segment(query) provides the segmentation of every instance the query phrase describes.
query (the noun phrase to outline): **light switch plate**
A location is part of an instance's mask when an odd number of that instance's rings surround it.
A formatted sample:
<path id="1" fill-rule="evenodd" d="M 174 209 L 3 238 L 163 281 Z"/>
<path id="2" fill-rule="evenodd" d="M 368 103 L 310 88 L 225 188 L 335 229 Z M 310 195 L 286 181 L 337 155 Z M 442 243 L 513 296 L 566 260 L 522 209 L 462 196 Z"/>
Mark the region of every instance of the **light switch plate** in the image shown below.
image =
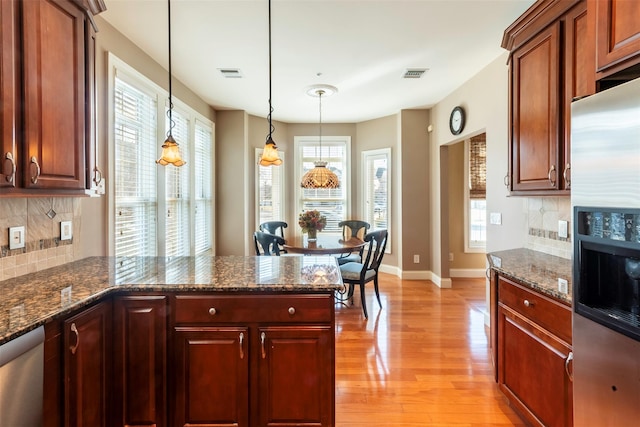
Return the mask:
<path id="1" fill-rule="evenodd" d="M 25 247 L 25 226 L 19 226 L 17 227 L 9 227 L 9 249 L 11 250 L 23 248 Z"/>
<path id="2" fill-rule="evenodd" d="M 492 212 L 491 214 L 490 212 L 490 224 L 493 225 L 501 225 L 502 223 L 501 213 Z"/>
<path id="3" fill-rule="evenodd" d="M 568 236 L 568 221 L 560 220 L 558 222 L 558 237 L 563 238 L 567 238 Z"/>
<path id="4" fill-rule="evenodd" d="M 70 221 L 61 221 L 60 226 L 60 240 L 64 241 L 65 240 L 71 240 L 72 238 L 72 222 Z"/>
<path id="5" fill-rule="evenodd" d="M 564 294 L 568 294 L 568 282 L 566 279 L 558 278 L 558 290 L 559 292 Z"/>

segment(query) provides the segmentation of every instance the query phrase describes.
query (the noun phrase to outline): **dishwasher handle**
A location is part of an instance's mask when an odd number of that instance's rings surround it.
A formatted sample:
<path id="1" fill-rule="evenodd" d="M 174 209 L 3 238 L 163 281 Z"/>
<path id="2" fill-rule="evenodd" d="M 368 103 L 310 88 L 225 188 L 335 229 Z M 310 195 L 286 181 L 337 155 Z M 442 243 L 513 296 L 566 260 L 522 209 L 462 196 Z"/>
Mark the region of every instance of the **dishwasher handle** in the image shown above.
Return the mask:
<path id="1" fill-rule="evenodd" d="M 44 342 L 45 338 L 44 327 L 41 326 L 0 346 L 0 367 L 17 358 L 23 354 Z"/>

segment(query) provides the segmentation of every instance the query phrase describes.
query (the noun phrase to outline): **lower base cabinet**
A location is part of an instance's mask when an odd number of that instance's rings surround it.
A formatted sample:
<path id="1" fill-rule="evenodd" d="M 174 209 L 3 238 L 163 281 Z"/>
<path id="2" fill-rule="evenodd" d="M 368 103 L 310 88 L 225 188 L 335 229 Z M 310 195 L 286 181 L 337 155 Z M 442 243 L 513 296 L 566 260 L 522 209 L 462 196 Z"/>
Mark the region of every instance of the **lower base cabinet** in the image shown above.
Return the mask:
<path id="1" fill-rule="evenodd" d="M 232 293 L 138 294 L 133 292 L 108 298 L 67 318 L 49 323 L 45 328 L 45 368 L 44 427 L 189 427 L 331 426 L 335 424 L 335 327 L 333 293 L 239 295 Z"/>
<path id="2" fill-rule="evenodd" d="M 568 427 L 573 425 L 572 386 L 570 372 L 571 350 L 571 313 L 570 308 L 526 288 L 508 279 L 498 276 L 497 338 L 498 380 L 500 389 L 507 397 L 512 405 L 530 425 L 550 427 Z"/>

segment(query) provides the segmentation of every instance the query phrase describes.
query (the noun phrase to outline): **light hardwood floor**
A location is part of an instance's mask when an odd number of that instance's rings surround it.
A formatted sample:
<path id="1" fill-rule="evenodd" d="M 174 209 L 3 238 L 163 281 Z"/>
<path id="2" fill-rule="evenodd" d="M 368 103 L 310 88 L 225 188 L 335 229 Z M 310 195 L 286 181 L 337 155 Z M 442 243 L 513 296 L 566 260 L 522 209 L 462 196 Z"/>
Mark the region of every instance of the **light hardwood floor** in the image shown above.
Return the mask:
<path id="1" fill-rule="evenodd" d="M 383 309 L 380 309 L 374 295 L 373 282 L 367 284 L 366 293 L 369 320 L 364 319 L 357 288 L 353 306 L 336 305 L 336 427 L 471 426 L 524 426 L 522 422 L 508 405 L 493 379 L 493 370 L 488 343 L 488 331 L 484 327 L 485 291 L 485 279 L 453 279 L 453 289 L 440 289 L 429 281 L 403 281 L 394 276 L 381 273 L 380 291 Z"/>

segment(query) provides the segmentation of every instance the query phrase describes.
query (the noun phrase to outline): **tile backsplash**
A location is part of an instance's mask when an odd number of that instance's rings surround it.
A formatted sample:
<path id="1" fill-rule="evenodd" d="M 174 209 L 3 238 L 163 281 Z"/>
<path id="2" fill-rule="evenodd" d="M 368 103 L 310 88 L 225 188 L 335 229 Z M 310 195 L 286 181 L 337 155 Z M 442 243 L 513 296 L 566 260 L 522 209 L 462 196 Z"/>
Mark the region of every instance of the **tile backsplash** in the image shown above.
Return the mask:
<path id="1" fill-rule="evenodd" d="M 76 198 L 45 197 L 41 198 L 0 198 L 0 280 L 4 280 L 67 263 L 75 259 L 74 248 L 80 247 L 78 239 L 81 216 L 80 212 L 81 206 L 80 199 Z M 9 227 L 25 226 L 25 248 L 9 250 Z M 60 225 L 61 221 L 72 221 L 73 232 L 71 240 L 60 240 Z"/>
<path id="2" fill-rule="evenodd" d="M 573 248 L 572 244 L 571 203 L 571 197 L 531 197 L 526 199 L 523 205 L 526 218 L 526 248 L 557 256 L 571 260 Z M 568 221 L 568 238 L 562 238 L 558 236 L 558 220 Z"/>

